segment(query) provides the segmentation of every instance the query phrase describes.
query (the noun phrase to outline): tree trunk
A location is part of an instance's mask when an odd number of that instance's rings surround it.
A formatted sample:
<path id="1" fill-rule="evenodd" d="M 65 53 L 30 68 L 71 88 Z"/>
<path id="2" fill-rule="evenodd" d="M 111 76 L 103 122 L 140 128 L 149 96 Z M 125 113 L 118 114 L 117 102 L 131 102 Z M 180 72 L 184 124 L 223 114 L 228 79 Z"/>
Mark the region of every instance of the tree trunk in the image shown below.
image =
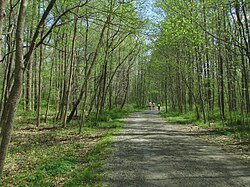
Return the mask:
<path id="1" fill-rule="evenodd" d="M 47 123 L 48 119 L 49 107 L 51 98 L 52 84 L 53 71 L 55 60 L 54 58 L 52 61 L 50 72 L 49 88 L 49 92 L 47 100 L 46 110 L 45 117 L 45 123 Z"/>
<path id="2" fill-rule="evenodd" d="M 26 80 L 26 100 L 25 98 L 26 102 L 26 110 L 29 111 L 31 110 L 31 98 L 32 82 L 32 64 L 31 61 L 28 65 L 27 69 Z M 32 62 L 32 59 L 31 60 Z"/>
<path id="3" fill-rule="evenodd" d="M 7 102 L 6 109 L 6 110 L 3 114 L 1 121 L 2 125 L 1 133 L 1 137 L 0 152 L 1 152 L 0 159 L 0 177 L 2 176 L 3 172 L 4 163 L 6 156 L 8 147 L 11 137 L 12 130 L 13 124 L 14 119 L 22 88 L 23 78 L 23 70 L 24 66 L 23 61 L 23 37 L 25 21 L 27 6 L 27 0 L 21 0 L 21 3 L 18 17 L 16 35 L 16 59 L 15 66 L 14 79 L 14 83 L 10 93 L 10 96 Z"/>
<path id="4" fill-rule="evenodd" d="M 102 86 L 100 88 L 100 96 L 101 94 L 100 103 L 100 110 L 97 112 L 102 113 L 103 113 L 105 108 L 106 96 L 106 90 L 107 74 L 109 52 L 111 46 L 113 42 L 113 40 L 112 39 L 110 45 L 109 42 L 110 26 L 109 28 L 110 24 L 110 16 L 107 24 L 106 40 L 105 53 L 105 54 L 102 75 Z"/>
<path id="5" fill-rule="evenodd" d="M 199 53 L 198 55 L 199 57 L 197 59 L 197 70 L 198 76 L 197 74 L 198 78 L 198 89 L 199 95 L 201 106 L 201 108 L 203 116 L 203 122 L 205 123 L 207 122 L 207 118 L 205 110 L 205 106 L 203 96 L 202 78 L 202 65 L 201 67 L 202 60 L 200 52 L 197 53 Z"/>
<path id="6" fill-rule="evenodd" d="M 38 87 L 37 104 L 37 113 L 36 126 L 38 127 L 40 126 L 41 116 L 41 105 L 42 89 L 42 72 L 43 56 L 43 45 L 40 45 L 39 58 L 38 75 Z M 43 34 L 43 33 L 42 31 L 41 34 L 41 38 Z"/>
<path id="7" fill-rule="evenodd" d="M 85 89 L 84 99 L 82 109 L 81 119 L 79 129 L 79 134 L 80 132 L 81 134 L 82 128 L 85 124 L 85 120 L 86 112 L 87 111 L 86 106 L 88 94 L 87 89 L 88 91 L 88 83 L 86 83 L 85 86 L 84 91 Z M 87 16 L 86 20 L 86 24 L 85 41 L 85 52 L 84 54 L 85 62 L 84 77 L 86 78 L 87 73 L 88 61 L 88 52 L 87 54 L 88 48 L 88 42 L 89 26 L 89 20 Z M 86 8 L 86 16 L 88 12 Z"/>
<path id="8" fill-rule="evenodd" d="M 0 50 L 2 47 L 2 39 L 3 41 L 2 31 L 4 20 L 6 16 L 5 8 L 6 6 L 6 0 L 1 0 L 0 3 Z M 0 60 L 2 60 L 1 50 L 0 53 Z"/>
<path id="9" fill-rule="evenodd" d="M 63 115 L 65 104 L 66 93 L 67 85 L 67 81 L 66 77 L 67 72 L 68 52 L 68 35 L 64 33 L 63 32 L 62 43 L 65 43 L 64 49 L 64 53 L 61 53 L 61 59 L 63 62 L 64 63 L 60 63 L 61 67 L 61 73 L 60 90 L 60 100 L 59 104 L 58 111 L 56 118 L 56 121 L 61 121 L 63 117 Z M 64 40 L 65 38 L 65 42 Z"/>
<path id="10" fill-rule="evenodd" d="M 69 106 L 72 87 L 72 82 L 73 70 L 75 58 L 75 42 L 77 30 L 77 17 L 75 17 L 74 26 L 74 30 L 72 42 L 71 53 L 71 58 L 69 75 L 67 91 L 66 92 L 66 101 L 65 99 L 66 103 L 64 113 L 63 119 L 62 124 L 63 122 L 63 128 L 66 128 L 67 120 L 67 113 Z"/>
<path id="11" fill-rule="evenodd" d="M 129 90 L 130 76 L 130 71 L 132 66 L 128 67 L 126 74 L 126 81 L 125 92 L 121 106 L 121 109 L 123 109 L 126 103 L 128 95 Z"/>

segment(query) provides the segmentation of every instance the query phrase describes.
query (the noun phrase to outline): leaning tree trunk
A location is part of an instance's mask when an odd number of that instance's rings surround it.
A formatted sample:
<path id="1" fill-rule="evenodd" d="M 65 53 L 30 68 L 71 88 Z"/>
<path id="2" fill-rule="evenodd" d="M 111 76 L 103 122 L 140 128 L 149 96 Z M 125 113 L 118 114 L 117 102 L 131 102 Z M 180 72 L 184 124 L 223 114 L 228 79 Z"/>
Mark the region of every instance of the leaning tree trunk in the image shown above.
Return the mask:
<path id="1" fill-rule="evenodd" d="M 16 109 L 18 104 L 22 88 L 23 76 L 23 70 L 24 66 L 23 61 L 23 37 L 25 21 L 27 5 L 27 0 L 22 0 L 19 12 L 17 24 L 16 37 L 16 59 L 15 66 L 14 79 L 14 83 L 10 93 L 10 97 L 8 99 L 5 112 L 3 113 L 1 121 L 2 125 L 1 136 L 0 153 L 1 151 L 0 160 L 0 177 L 2 176 L 5 158 L 6 158 L 7 150 L 10 141 L 13 123 L 14 118 L 16 113 Z"/>

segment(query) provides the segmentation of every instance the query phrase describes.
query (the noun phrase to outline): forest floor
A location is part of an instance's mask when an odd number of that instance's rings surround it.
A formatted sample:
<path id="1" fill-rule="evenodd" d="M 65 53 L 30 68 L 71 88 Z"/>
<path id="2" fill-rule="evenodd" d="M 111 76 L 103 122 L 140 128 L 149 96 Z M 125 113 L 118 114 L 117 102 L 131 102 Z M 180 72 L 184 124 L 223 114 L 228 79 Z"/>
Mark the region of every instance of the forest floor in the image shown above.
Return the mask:
<path id="1" fill-rule="evenodd" d="M 101 176 L 96 172 L 101 164 L 101 159 L 105 156 L 107 151 L 109 151 L 110 133 L 119 129 L 122 123 L 118 120 L 113 120 L 109 122 L 104 122 L 96 127 L 84 127 L 81 133 L 79 133 L 79 125 L 73 123 L 63 130 L 57 123 L 55 126 L 43 124 L 38 128 L 31 123 L 35 120 L 30 120 L 30 122 L 25 118 L 21 118 L 17 120 L 18 125 L 15 128 L 13 133 L 5 166 L 4 175 L 2 181 L 0 182 L 0 186 L 8 187 L 41 186 L 47 187 L 52 186 L 83 186 L 97 184 Z"/>
<path id="2" fill-rule="evenodd" d="M 214 130 L 202 128 L 192 125 L 184 125 L 167 123 L 160 116 L 157 111 L 145 111 L 133 114 L 125 121 L 124 130 L 114 134 L 115 140 L 112 153 L 109 156 L 103 169 L 105 172 L 104 182 L 103 186 L 115 186 L 119 187 L 126 186 L 172 186 L 226 186 L 250 186 L 250 175 L 249 144 L 245 144 L 230 137 L 221 135 Z"/>
<path id="3" fill-rule="evenodd" d="M 17 116 L 5 164 L 3 177 L 0 180 L 0 186 L 9 187 L 43 186 L 46 187 L 54 186 L 58 187 L 63 186 L 101 186 L 102 173 L 101 172 L 103 161 L 111 150 L 112 140 L 112 134 L 120 130 L 123 124 L 124 119 L 130 114 L 142 110 L 129 105 L 122 110 L 117 108 L 106 112 L 99 116 L 99 120 L 95 122 L 95 116 L 88 116 L 80 133 L 79 130 L 80 125 L 78 120 L 72 121 L 66 128 L 62 128 L 60 123 L 55 123 L 51 120 L 47 124 L 42 121 L 41 125 L 36 128 L 36 118 L 31 114 L 21 113 Z"/>

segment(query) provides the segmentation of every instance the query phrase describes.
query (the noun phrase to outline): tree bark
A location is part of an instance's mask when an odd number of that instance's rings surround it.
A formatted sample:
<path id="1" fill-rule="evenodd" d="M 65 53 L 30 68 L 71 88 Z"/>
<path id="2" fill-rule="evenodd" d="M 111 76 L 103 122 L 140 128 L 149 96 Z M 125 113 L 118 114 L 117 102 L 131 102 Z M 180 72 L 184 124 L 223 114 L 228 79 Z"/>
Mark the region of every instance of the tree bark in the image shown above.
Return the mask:
<path id="1" fill-rule="evenodd" d="M 6 16 L 5 8 L 6 6 L 6 0 L 1 0 L 0 3 L 0 50 L 2 47 L 2 39 L 3 41 L 2 31 L 4 20 Z M 2 60 L 1 50 L 0 53 L 0 60 Z"/>
<path id="2" fill-rule="evenodd" d="M 50 74 L 49 87 L 49 92 L 47 100 L 46 110 L 45 115 L 45 123 L 47 123 L 48 119 L 49 107 L 51 98 L 52 84 L 53 71 L 55 60 L 55 55 L 54 57 L 51 64 Z"/>
<path id="3" fill-rule="evenodd" d="M 7 102 L 6 108 L 6 112 L 4 112 L 1 120 L 2 126 L 1 132 L 1 136 L 0 153 L 1 151 L 0 160 L 0 177 L 1 177 L 3 173 L 4 163 L 6 156 L 8 147 L 11 137 L 12 130 L 13 124 L 14 119 L 22 88 L 23 78 L 23 70 L 24 66 L 23 61 L 23 37 L 25 21 L 27 6 L 27 0 L 21 0 L 21 4 L 20 6 L 17 24 L 16 37 L 16 59 L 15 66 L 14 79 L 14 83 L 10 93 L 10 96 Z"/>
<path id="4" fill-rule="evenodd" d="M 74 26 L 74 30 L 72 43 L 71 52 L 71 58 L 69 74 L 68 84 L 66 85 L 68 85 L 66 93 L 66 104 L 64 113 L 63 118 L 63 128 L 66 128 L 67 120 L 67 112 L 69 107 L 71 92 L 73 71 L 74 64 L 75 58 L 75 42 L 77 30 L 77 17 L 75 17 Z"/>
<path id="5" fill-rule="evenodd" d="M 40 126 L 41 118 L 41 107 L 42 91 L 42 74 L 43 58 L 43 45 L 40 45 L 39 55 L 39 59 L 38 76 L 38 87 L 37 104 L 37 117 L 36 126 L 38 127 Z M 41 38 L 43 34 L 43 30 L 41 33 Z M 44 29 L 43 27 L 42 30 Z"/>
<path id="6" fill-rule="evenodd" d="M 33 54 L 30 58 L 29 62 L 27 66 L 26 79 L 26 110 L 29 111 L 32 109 L 33 98 L 34 94 L 32 94 L 32 83 L 33 83 L 32 79 L 33 75 L 33 67 L 32 69 L 33 63 Z M 36 18 L 37 10 L 37 1 L 33 0 L 32 5 L 32 17 L 35 18 Z M 31 27 L 29 31 L 29 37 L 32 38 L 33 34 L 33 30 L 35 22 L 35 19 L 33 19 L 31 25 Z"/>

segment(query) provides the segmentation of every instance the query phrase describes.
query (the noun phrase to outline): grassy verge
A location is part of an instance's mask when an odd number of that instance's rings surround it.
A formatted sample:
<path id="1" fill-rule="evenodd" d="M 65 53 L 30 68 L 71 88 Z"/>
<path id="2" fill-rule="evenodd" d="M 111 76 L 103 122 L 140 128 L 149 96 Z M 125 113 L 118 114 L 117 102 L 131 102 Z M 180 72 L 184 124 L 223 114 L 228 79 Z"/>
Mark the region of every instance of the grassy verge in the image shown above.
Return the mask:
<path id="1" fill-rule="evenodd" d="M 239 139 L 242 141 L 249 142 L 250 138 L 250 124 L 249 126 L 250 119 L 245 118 L 245 124 L 242 123 L 242 121 L 241 116 L 236 115 L 230 118 L 223 121 L 219 119 L 219 114 L 216 115 L 216 114 L 210 117 L 210 123 L 204 123 L 203 120 L 197 120 L 196 116 L 193 112 L 185 113 L 171 112 L 165 113 L 167 112 L 161 112 L 161 115 L 165 118 L 167 122 L 171 123 L 186 124 L 191 124 L 200 126 L 204 128 L 212 128 L 215 133 L 223 135 L 228 135 L 232 136 L 237 139 Z"/>
<path id="2" fill-rule="evenodd" d="M 15 129 L 13 134 L 8 156 L 5 167 L 4 176 L 1 185 L 4 186 L 60 186 L 100 186 L 101 178 L 102 176 L 100 171 L 102 163 L 108 153 L 111 149 L 112 138 L 111 133 L 122 128 L 122 119 L 129 115 L 130 113 L 135 111 L 135 109 L 131 107 L 124 110 L 113 110 L 106 113 L 99 119 L 98 123 L 92 123 L 91 118 L 89 119 L 87 124 L 83 129 L 81 134 L 78 133 L 78 123 L 76 122 L 70 124 L 67 129 L 63 129 L 53 124 L 48 125 L 42 124 L 40 128 L 36 128 L 28 118 L 20 119 Z"/>
<path id="3" fill-rule="evenodd" d="M 194 114 L 192 113 L 186 113 L 182 114 L 177 112 L 171 112 L 165 113 L 167 112 L 161 112 L 161 114 L 167 121 L 167 122 L 171 123 L 186 124 L 198 124 L 203 125 L 199 123 L 201 123 L 201 121 L 197 120 Z"/>

